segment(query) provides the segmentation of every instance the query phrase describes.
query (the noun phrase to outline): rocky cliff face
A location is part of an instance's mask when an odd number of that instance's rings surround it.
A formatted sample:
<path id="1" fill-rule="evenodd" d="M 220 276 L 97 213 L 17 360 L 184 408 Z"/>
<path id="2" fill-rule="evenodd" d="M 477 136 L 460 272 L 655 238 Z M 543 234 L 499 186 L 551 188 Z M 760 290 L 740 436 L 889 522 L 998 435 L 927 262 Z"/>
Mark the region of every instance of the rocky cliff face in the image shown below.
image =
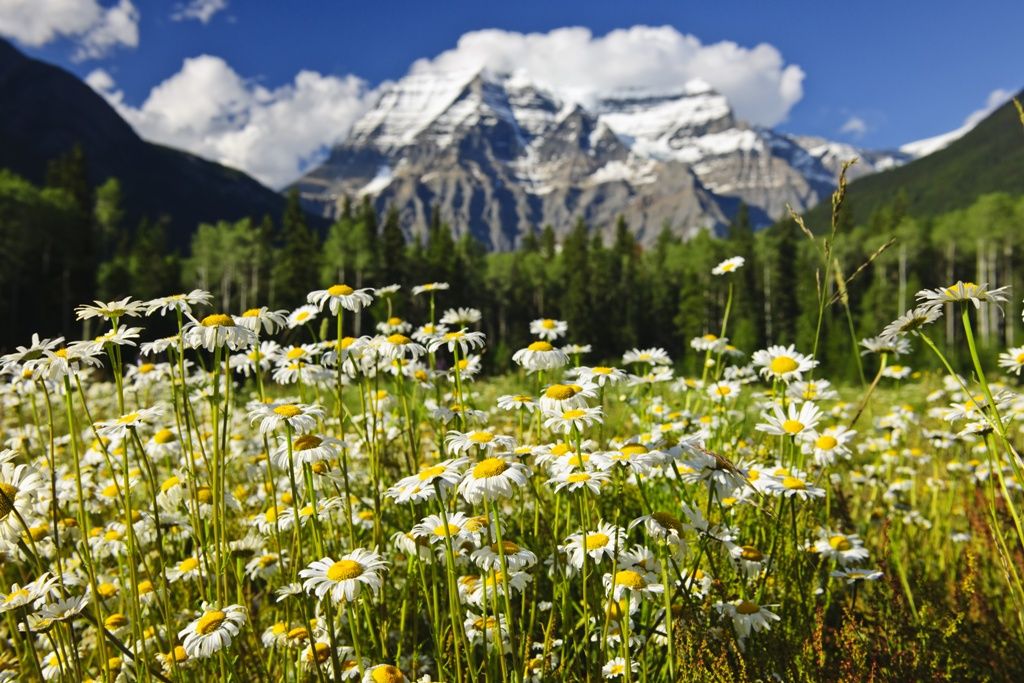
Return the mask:
<path id="1" fill-rule="evenodd" d="M 308 208 L 328 218 L 335 216 L 343 197 L 372 196 L 379 207 L 397 205 L 408 231 L 422 230 L 435 203 L 458 236 L 468 231 L 493 250 L 513 249 L 529 229 L 549 224 L 562 234 L 580 217 L 597 229 L 610 230 L 616 216 L 623 213 L 642 242 L 651 242 L 665 224 L 684 238 L 702 229 L 720 230 L 741 200 L 750 206 L 755 220 L 763 225 L 784 214 L 787 203 L 800 211 L 831 193 L 843 155 L 862 155 L 861 173 L 903 162 L 898 154 L 871 155 L 828 141 L 790 136 L 737 121 L 726 99 L 698 80 L 673 93 L 629 91 L 581 106 L 515 76 L 484 73 L 413 74 L 385 88 L 375 106 L 357 122 L 347 140 L 334 149 L 327 160 L 296 183 Z"/>

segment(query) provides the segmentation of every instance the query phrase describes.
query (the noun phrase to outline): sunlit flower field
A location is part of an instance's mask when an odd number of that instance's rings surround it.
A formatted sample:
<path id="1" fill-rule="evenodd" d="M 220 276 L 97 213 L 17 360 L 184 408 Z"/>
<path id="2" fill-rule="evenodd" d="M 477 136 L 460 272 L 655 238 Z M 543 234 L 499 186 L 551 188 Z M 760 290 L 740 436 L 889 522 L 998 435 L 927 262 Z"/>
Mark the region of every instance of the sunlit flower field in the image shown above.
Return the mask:
<path id="1" fill-rule="evenodd" d="M 89 341 L 33 338 L 2 359 L 2 451 L 0 455 L 0 681 L 588 681 L 800 681 L 1021 680 L 1024 675 L 1024 534 L 1019 447 L 1024 404 L 1017 385 L 1024 349 L 1009 349 L 995 367 L 984 367 L 975 348 L 970 318 L 978 307 L 999 307 L 1009 292 L 961 281 L 917 294 L 918 306 L 862 344 L 867 385 L 834 385 L 818 366 L 813 348 L 738 349 L 729 344 L 729 306 L 718 329 L 690 342 L 703 361 L 698 377 L 676 374 L 672 348 L 625 349 L 615 362 L 590 358 L 588 345 L 564 321 L 540 319 L 529 326 L 535 341 L 517 352 L 505 374 L 484 378 L 479 369 L 488 344 L 474 308 L 447 309 L 443 282 L 402 293 L 423 300 L 429 319 L 403 320 L 395 287 L 359 290 L 341 283 L 312 293 L 297 310 L 217 311 L 207 291 L 80 305 L 76 315 L 92 327 Z M 964 332 L 973 362 L 956 368 L 929 335 L 933 322 L 951 315 Z M 931 349 L 935 369 L 916 370 L 899 364 L 912 345 Z M 741 257 L 717 266 L 715 282 L 731 296 Z M 350 336 L 371 310 L 383 320 L 371 334 Z M 158 322 L 178 330 L 166 338 L 146 332 Z"/>

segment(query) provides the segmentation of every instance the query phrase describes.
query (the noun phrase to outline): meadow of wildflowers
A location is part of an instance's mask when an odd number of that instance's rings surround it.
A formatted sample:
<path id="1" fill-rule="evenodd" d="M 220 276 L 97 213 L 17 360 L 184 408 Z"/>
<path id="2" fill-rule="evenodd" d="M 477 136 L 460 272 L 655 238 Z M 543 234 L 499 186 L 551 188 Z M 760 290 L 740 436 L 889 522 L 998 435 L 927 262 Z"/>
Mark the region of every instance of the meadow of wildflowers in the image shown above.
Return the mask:
<path id="1" fill-rule="evenodd" d="M 676 376 L 670 349 L 629 349 L 614 363 L 589 365 L 588 348 L 563 321 L 540 319 L 504 376 L 479 376 L 487 344 L 476 309 L 444 309 L 445 283 L 425 284 L 410 293 L 429 300 L 430 319 L 405 322 L 392 307 L 397 288 L 356 289 L 342 283 L 315 292 L 295 311 L 255 308 L 235 315 L 210 309 L 211 294 L 198 290 L 147 301 L 96 302 L 76 309 L 99 333 L 85 342 L 35 338 L 2 358 L 0 484 L 0 680 L 353 681 L 1020 680 L 1024 666 L 1024 544 L 1019 447 L 1024 401 L 1014 385 L 1024 362 L 1024 348 L 1009 349 L 994 368 L 984 368 L 975 347 L 970 315 L 979 307 L 998 307 L 1008 292 L 962 282 L 918 293 L 918 306 L 861 344 L 873 380 L 868 386 L 833 386 L 808 348 L 737 349 L 728 343 L 729 306 L 717 332 L 691 340 L 704 362 L 700 377 Z M 956 316 L 970 347 L 972 365 L 958 369 L 928 335 L 941 316 Z M 354 315 L 379 305 L 389 312 L 374 335 L 347 336 Z M 938 371 L 916 372 L 897 363 L 913 343 L 932 349 Z M 743 259 L 728 259 L 713 271 L 730 295 Z M 153 318 L 175 321 L 176 334 L 154 339 L 145 329 Z"/>

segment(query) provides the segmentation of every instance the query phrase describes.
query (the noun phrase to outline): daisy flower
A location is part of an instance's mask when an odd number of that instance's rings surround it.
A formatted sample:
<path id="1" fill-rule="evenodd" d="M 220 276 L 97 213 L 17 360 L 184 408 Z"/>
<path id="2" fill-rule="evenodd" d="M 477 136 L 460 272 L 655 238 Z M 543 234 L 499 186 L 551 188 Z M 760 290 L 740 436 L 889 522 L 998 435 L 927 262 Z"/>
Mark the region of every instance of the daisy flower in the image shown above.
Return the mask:
<path id="1" fill-rule="evenodd" d="M 471 559 L 477 566 L 486 571 L 500 571 L 502 567 L 501 557 L 503 553 L 505 560 L 505 566 L 511 571 L 520 571 L 537 564 L 537 557 L 533 552 L 510 541 L 504 539 L 499 551 L 499 545 L 495 543 L 483 546 L 471 553 Z"/>
<path id="2" fill-rule="evenodd" d="M 1008 372 L 1019 376 L 1024 365 L 1024 346 L 1020 346 L 1010 348 L 999 355 L 998 365 L 1003 368 Z"/>
<path id="3" fill-rule="evenodd" d="M 532 414 L 536 407 L 536 404 L 532 396 L 521 394 L 518 395 L 507 395 L 499 396 L 496 403 L 499 408 L 506 411 L 523 410 Z"/>
<path id="4" fill-rule="evenodd" d="M 620 600 L 626 595 L 642 598 L 650 598 L 655 594 L 663 592 L 664 586 L 658 582 L 657 574 L 645 570 L 634 564 L 620 569 L 613 574 L 605 574 L 603 578 L 604 587 L 614 600 Z"/>
<path id="5" fill-rule="evenodd" d="M 831 382 L 827 380 L 809 380 L 807 381 L 797 381 L 792 383 L 787 387 L 786 392 L 787 397 L 803 401 L 830 400 L 838 398 L 838 392 L 832 388 Z"/>
<path id="6" fill-rule="evenodd" d="M 463 477 L 462 469 L 469 462 L 467 458 L 461 457 L 442 461 L 436 464 L 423 467 L 418 473 L 402 478 L 385 493 L 400 503 L 409 502 L 417 502 L 435 497 L 437 488 L 441 491 L 442 496 L 459 484 Z"/>
<path id="7" fill-rule="evenodd" d="M 603 387 L 609 384 L 617 384 L 627 379 L 627 373 L 619 368 L 604 366 L 595 366 L 591 367 L 583 366 L 575 370 L 575 376 L 581 384 L 591 384 L 599 387 Z"/>
<path id="8" fill-rule="evenodd" d="M 193 306 L 208 305 L 212 302 L 213 296 L 210 292 L 199 289 L 194 289 L 187 293 L 181 293 L 153 299 L 145 303 L 145 315 L 149 316 L 159 312 L 161 316 L 171 311 L 181 312 L 186 314 L 191 313 Z"/>
<path id="9" fill-rule="evenodd" d="M 740 384 L 737 382 L 725 380 L 712 383 L 706 387 L 706 391 L 713 402 L 718 403 L 722 403 L 736 400 L 740 394 Z"/>
<path id="10" fill-rule="evenodd" d="M 386 664 L 381 664 L 366 668 L 361 683 L 407 683 L 408 680 L 400 669 L 392 665 Z M 446 284 L 444 288 L 448 288 Z"/>
<path id="11" fill-rule="evenodd" d="M 55 586 L 58 579 L 47 572 L 23 587 L 16 583 L 11 584 L 9 592 L 5 594 L 0 594 L 0 614 L 30 604 L 40 606 L 50 594 L 56 592 Z"/>
<path id="12" fill-rule="evenodd" d="M 617 552 L 621 552 L 626 538 L 626 531 L 620 527 L 600 521 L 596 530 L 592 532 L 582 532 L 569 536 L 561 550 L 567 554 L 569 565 L 577 569 L 582 569 L 585 555 L 590 557 L 594 562 L 599 562 L 605 557 L 612 558 Z"/>
<path id="13" fill-rule="evenodd" d="M 165 574 L 168 581 L 172 583 L 184 580 L 191 580 L 200 578 L 202 574 L 202 563 L 198 557 L 191 556 L 166 569 Z"/>
<path id="14" fill-rule="evenodd" d="M 500 457 L 489 457 L 477 463 L 464 477 L 458 488 L 459 493 L 471 504 L 477 504 L 485 499 L 494 500 L 511 497 L 516 489 L 525 486 L 531 473 L 527 465 Z"/>
<path id="15" fill-rule="evenodd" d="M 585 407 L 559 411 L 545 411 L 544 427 L 564 434 L 568 434 L 575 430 L 581 432 L 592 424 L 603 422 L 602 411 L 597 407 Z"/>
<path id="16" fill-rule="evenodd" d="M 515 448 L 516 442 L 515 437 L 494 434 L 490 431 L 476 430 L 463 433 L 455 430 L 449 430 L 445 436 L 445 443 L 447 450 L 456 455 L 466 453 L 473 449 L 477 449 L 481 452 L 489 454 L 497 450 L 507 451 Z"/>
<path id="17" fill-rule="evenodd" d="M 295 466 L 299 468 L 303 465 L 326 461 L 336 458 L 340 453 L 344 444 L 336 438 L 311 434 L 303 434 L 293 439 L 292 444 L 292 459 Z M 287 471 L 290 466 L 288 444 L 287 438 L 279 438 L 279 444 L 271 453 L 271 461 L 277 468 Z"/>
<path id="18" fill-rule="evenodd" d="M 773 412 L 764 417 L 765 421 L 756 425 L 755 430 L 774 435 L 797 437 L 815 428 L 821 418 L 821 412 L 813 402 L 805 401 L 798 406 L 796 402 L 790 402 L 785 413 L 779 405 L 773 406 Z"/>
<path id="19" fill-rule="evenodd" d="M 856 564 L 868 559 L 869 553 L 867 549 L 863 547 L 863 542 L 857 535 L 845 534 L 827 529 L 822 527 L 818 532 L 817 540 L 813 543 L 813 549 L 824 559 L 834 559 L 844 566 L 851 564 Z"/>
<path id="20" fill-rule="evenodd" d="M 485 336 L 482 332 L 472 331 L 467 331 L 465 328 L 454 331 L 448 332 L 432 339 L 428 343 L 428 350 L 433 354 L 442 347 L 447 347 L 448 352 L 454 352 L 455 348 L 459 348 L 460 355 L 464 356 L 471 350 L 484 347 Z"/>
<path id="21" fill-rule="evenodd" d="M 776 495 L 784 497 L 795 497 L 805 500 L 812 498 L 821 498 L 825 496 L 825 490 L 811 484 L 803 473 L 794 470 L 787 474 L 782 474 L 774 481 L 767 483 L 768 490 Z"/>
<path id="22" fill-rule="evenodd" d="M 313 562 L 310 566 L 298 572 L 301 579 L 305 579 L 303 587 L 306 592 L 321 599 L 328 595 L 336 602 L 353 602 L 365 586 L 375 595 L 382 585 L 381 573 L 388 565 L 377 552 L 361 549 L 357 549 L 336 561 L 329 557 Z"/>
<path id="23" fill-rule="evenodd" d="M 268 334 L 273 334 L 282 329 L 288 324 L 288 310 L 271 310 L 265 306 L 248 309 L 240 316 L 234 316 L 235 324 L 248 329 L 257 334 L 264 332 Z"/>
<path id="24" fill-rule="evenodd" d="M 897 364 L 885 366 L 882 372 L 882 376 L 887 378 L 901 380 L 905 379 L 910 376 L 912 370 L 910 367 Z"/>
<path id="25" fill-rule="evenodd" d="M 963 302 L 968 301 L 974 304 L 975 308 L 980 308 L 982 303 L 994 303 L 998 304 L 1007 301 L 1008 286 L 1000 287 L 989 291 L 987 283 L 978 284 L 971 282 L 960 281 L 947 287 L 936 289 L 925 289 L 918 292 L 916 297 L 923 307 L 938 308 L 947 303 Z"/>
<path id="26" fill-rule="evenodd" d="M 426 348 L 420 344 L 413 341 L 408 337 L 400 333 L 393 333 L 386 337 L 380 344 L 380 353 L 386 358 L 391 359 L 418 358 L 426 353 Z"/>
<path id="27" fill-rule="evenodd" d="M 294 329 L 302 325 L 310 323 L 318 317 L 320 310 L 317 306 L 307 304 L 298 307 L 289 314 L 287 320 L 287 325 L 288 329 Z"/>
<path id="28" fill-rule="evenodd" d="M 504 615 L 500 614 L 496 617 L 485 615 L 477 615 L 468 610 L 464 625 L 466 635 L 471 645 L 480 644 L 486 642 L 488 649 L 499 649 L 506 653 L 511 652 L 511 646 L 508 640 L 508 630 Z"/>
<path id="29" fill-rule="evenodd" d="M 433 292 L 448 290 L 450 286 L 447 282 L 433 282 L 422 285 L 414 286 L 411 291 L 414 296 L 426 293 L 435 293 Z"/>
<path id="30" fill-rule="evenodd" d="M 830 575 L 834 578 L 840 578 L 845 579 L 848 585 L 857 584 L 866 581 L 875 581 L 881 579 L 883 575 L 881 571 L 874 569 L 846 568 L 845 569 L 832 571 Z"/>
<path id="31" fill-rule="evenodd" d="M 440 324 L 462 327 L 468 326 L 479 322 L 482 318 L 482 313 L 478 309 L 472 308 L 459 308 L 455 309 L 449 309 L 445 311 L 440 320 Z"/>
<path id="32" fill-rule="evenodd" d="M 336 284 L 324 290 L 316 290 L 307 294 L 307 302 L 321 309 L 328 305 L 332 314 L 336 316 L 341 309 L 357 312 L 372 303 L 374 290 L 370 288 L 355 289 L 345 284 Z"/>
<path id="33" fill-rule="evenodd" d="M 93 305 L 81 305 L 75 308 L 77 321 L 101 317 L 110 320 L 116 320 L 122 317 L 138 317 L 146 311 L 146 302 L 132 300 L 130 296 L 120 300 L 107 302 L 95 301 Z"/>
<path id="34" fill-rule="evenodd" d="M 857 433 L 842 426 L 834 426 L 826 429 L 819 433 L 814 430 L 809 430 L 803 434 L 804 443 L 802 447 L 805 453 L 813 454 L 815 464 L 821 467 L 832 465 L 838 457 L 847 457 L 850 453 L 849 442 Z"/>
<path id="35" fill-rule="evenodd" d="M 662 348 L 652 347 L 653 348 L 641 349 L 635 348 L 628 351 L 623 355 L 622 361 L 623 365 L 629 365 L 637 363 L 644 363 L 652 365 L 670 365 L 672 362 L 667 352 Z"/>
<path id="36" fill-rule="evenodd" d="M 757 632 L 770 630 L 772 621 L 779 621 L 780 617 L 759 604 L 747 600 L 740 599 L 725 603 L 716 603 L 715 608 L 723 615 L 731 619 L 738 639 L 742 641 L 749 637 L 751 631 Z"/>
<path id="37" fill-rule="evenodd" d="M 236 604 L 221 608 L 217 608 L 204 602 L 202 606 L 203 614 L 178 633 L 178 638 L 182 640 L 183 647 L 189 658 L 206 658 L 231 645 L 233 638 L 237 636 L 247 620 L 246 608 Z"/>
<path id="38" fill-rule="evenodd" d="M 163 411 L 158 405 L 153 407 L 140 409 L 122 416 L 114 420 L 94 423 L 99 436 L 119 440 L 126 439 L 130 429 L 137 429 L 154 421 L 162 415 Z"/>
<path id="39" fill-rule="evenodd" d="M 254 332 L 247 328 L 236 325 L 234 318 L 225 314 L 219 313 L 206 316 L 200 321 L 194 319 L 183 327 L 182 333 L 185 344 L 192 348 L 204 348 L 210 352 L 219 347 L 226 346 L 234 351 L 250 346 L 256 342 L 256 336 Z"/>
<path id="40" fill-rule="evenodd" d="M 890 340 L 908 334 L 915 333 L 920 329 L 938 320 L 942 315 L 942 306 L 935 306 L 923 305 L 908 311 L 886 326 L 879 336 L 883 339 Z"/>
<path id="41" fill-rule="evenodd" d="M 683 535 L 685 528 L 682 522 L 674 515 L 668 512 L 656 511 L 636 519 L 629 524 L 629 529 L 642 524 L 648 535 L 655 539 L 666 542 L 678 548 L 685 549 L 686 545 Z"/>
<path id="42" fill-rule="evenodd" d="M 546 411 L 555 412 L 578 408 L 583 408 L 587 407 L 586 398 L 596 398 L 596 389 L 594 385 L 580 384 L 552 384 L 546 388 L 539 401 L 541 408 Z"/>
<path id="43" fill-rule="evenodd" d="M 567 333 L 568 326 L 565 321 L 544 318 L 531 321 L 530 326 L 530 333 L 535 336 L 547 341 L 554 341 Z"/>
<path id="44" fill-rule="evenodd" d="M 624 658 L 620 656 L 610 660 L 601 668 L 603 678 L 610 680 L 624 676 L 626 669 L 626 662 Z M 630 671 L 634 673 L 639 672 L 639 662 L 633 660 L 630 664 Z"/>
<path id="45" fill-rule="evenodd" d="M 727 259 L 721 262 L 711 270 L 713 275 L 719 276 L 734 272 L 744 266 L 745 262 L 745 258 L 741 256 L 736 256 Z"/>
<path id="46" fill-rule="evenodd" d="M 708 333 L 700 337 L 697 337 L 691 340 L 690 345 L 694 350 L 707 352 L 710 351 L 723 351 L 728 344 L 728 339 L 719 337 L 712 333 Z"/>
<path id="47" fill-rule="evenodd" d="M 444 542 L 446 538 L 450 538 L 455 547 L 460 546 L 462 541 L 473 542 L 479 529 L 475 523 L 469 524 L 470 520 L 463 512 L 455 512 L 447 515 L 447 526 L 440 515 L 430 515 L 424 518 L 410 530 L 415 538 L 425 539 L 432 543 Z"/>
<path id="48" fill-rule="evenodd" d="M 316 428 L 317 420 L 322 418 L 324 414 L 323 409 L 317 406 L 291 403 L 272 403 L 268 404 L 259 404 L 249 412 L 250 425 L 260 421 L 259 430 L 261 435 L 266 435 L 271 433 L 281 426 L 286 425 L 290 427 L 293 433 L 300 434 L 308 432 Z"/>
<path id="49" fill-rule="evenodd" d="M 560 473 L 548 480 L 547 484 L 553 484 L 556 493 L 566 489 L 571 492 L 585 489 L 595 494 L 599 494 L 602 486 L 608 482 L 610 477 L 606 472 L 598 471 L 568 471 Z"/>
<path id="50" fill-rule="evenodd" d="M 568 365 L 569 359 L 565 352 L 553 347 L 549 341 L 535 341 L 525 348 L 517 351 L 513 354 L 513 361 L 532 373 L 536 371 L 556 369 Z"/>
<path id="51" fill-rule="evenodd" d="M 798 353 L 793 345 L 786 347 L 774 344 L 767 349 L 756 351 L 752 358 L 753 366 L 760 368 L 760 372 L 765 378 L 787 382 L 801 379 L 803 373 L 809 371 L 818 365 L 818 361 L 806 355 Z"/>
<path id="52" fill-rule="evenodd" d="M 19 538 L 24 530 L 22 522 L 31 527 L 36 517 L 36 507 L 41 500 L 48 499 L 48 487 L 41 474 L 28 465 L 22 464 L 16 465 L 9 461 L 0 463 L 0 539 L 14 541 Z"/>

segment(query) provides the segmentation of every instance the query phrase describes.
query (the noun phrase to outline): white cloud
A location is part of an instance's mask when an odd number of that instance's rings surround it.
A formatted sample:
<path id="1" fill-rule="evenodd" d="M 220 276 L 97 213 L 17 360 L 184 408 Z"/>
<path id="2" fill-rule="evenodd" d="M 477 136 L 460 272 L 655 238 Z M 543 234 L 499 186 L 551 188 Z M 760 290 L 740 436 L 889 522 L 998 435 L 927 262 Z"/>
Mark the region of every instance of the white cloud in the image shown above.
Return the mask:
<path id="1" fill-rule="evenodd" d="M 292 180 L 303 170 L 323 157 L 331 145 L 344 137 L 355 120 L 366 109 L 368 90 L 365 81 L 354 76 L 335 77 L 305 70 L 298 73 L 292 82 L 274 89 L 269 89 L 245 79 L 220 57 L 201 55 L 184 61 L 181 70 L 153 88 L 141 106 L 135 107 L 125 103 L 123 95 L 107 71 L 95 70 L 85 81 L 103 95 L 144 138 L 183 149 L 246 171 L 271 186 L 278 187 Z"/>
<path id="2" fill-rule="evenodd" d="M 839 133 L 847 134 L 857 138 L 861 137 L 868 131 L 868 126 L 865 120 L 858 116 L 851 116 L 846 121 L 839 129 Z"/>
<path id="3" fill-rule="evenodd" d="M 228 5 L 228 0 L 192 0 L 187 4 L 179 7 L 172 16 L 172 20 L 177 21 L 182 21 L 192 19 L 197 20 L 205 25 L 211 20 L 214 15 L 221 11 L 226 9 Z"/>
<path id="4" fill-rule="evenodd" d="M 3 0 L 0 4 L 0 35 L 14 39 L 25 45 L 36 47 L 44 45 L 61 38 L 71 39 L 78 45 L 72 59 L 79 60 L 102 57 L 117 46 L 137 47 L 139 38 L 138 28 L 139 12 L 130 0 L 120 0 L 116 5 L 103 6 L 96 0 Z"/>
<path id="5" fill-rule="evenodd" d="M 764 43 L 748 48 L 726 41 L 705 45 L 695 36 L 683 34 L 672 27 L 633 26 L 596 37 L 584 27 L 561 28 L 545 33 L 524 34 L 495 29 L 475 31 L 462 35 L 456 47 L 433 58 L 418 60 L 412 67 L 413 72 L 488 69 L 499 72 L 521 72 L 530 79 L 584 105 L 598 98 L 628 89 L 661 90 L 678 89 L 692 79 L 701 78 L 727 97 L 739 117 L 757 124 L 774 125 L 785 119 L 793 105 L 802 98 L 804 73 L 798 65 L 786 65 L 777 47 Z"/>

